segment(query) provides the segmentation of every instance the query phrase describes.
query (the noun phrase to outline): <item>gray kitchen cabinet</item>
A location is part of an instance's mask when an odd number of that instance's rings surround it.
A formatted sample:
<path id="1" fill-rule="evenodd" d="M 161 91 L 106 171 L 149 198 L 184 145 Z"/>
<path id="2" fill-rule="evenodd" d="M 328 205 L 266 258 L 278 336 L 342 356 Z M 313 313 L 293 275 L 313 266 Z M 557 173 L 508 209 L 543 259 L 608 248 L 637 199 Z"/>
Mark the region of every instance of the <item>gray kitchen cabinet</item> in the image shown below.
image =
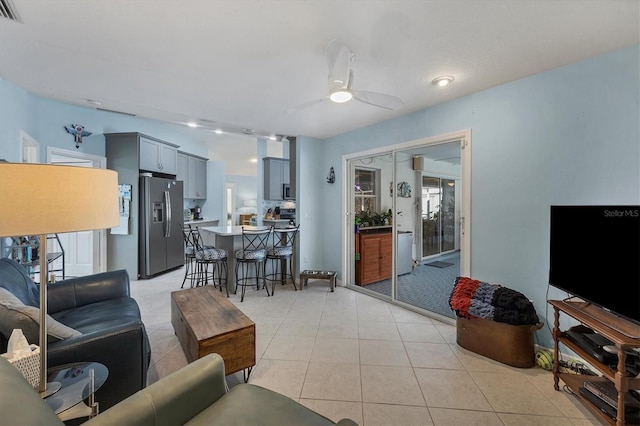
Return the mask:
<path id="1" fill-rule="evenodd" d="M 290 183 L 289 163 L 288 159 L 269 157 L 264 157 L 264 200 L 283 200 L 283 185 Z"/>
<path id="2" fill-rule="evenodd" d="M 186 192 L 187 168 L 187 155 L 178 151 L 177 158 L 177 167 L 176 178 L 177 180 L 185 182 L 184 186 L 185 194 Z"/>
<path id="3" fill-rule="evenodd" d="M 208 159 L 183 152 L 178 152 L 178 157 L 177 161 L 178 167 L 177 179 L 184 181 L 184 198 L 189 199 L 206 199 L 207 183 L 206 184 L 207 176 L 206 168 Z"/>
<path id="4" fill-rule="evenodd" d="M 177 145 L 169 144 L 165 142 L 140 136 L 139 140 L 140 170 L 170 174 L 176 174 L 177 170 Z"/>

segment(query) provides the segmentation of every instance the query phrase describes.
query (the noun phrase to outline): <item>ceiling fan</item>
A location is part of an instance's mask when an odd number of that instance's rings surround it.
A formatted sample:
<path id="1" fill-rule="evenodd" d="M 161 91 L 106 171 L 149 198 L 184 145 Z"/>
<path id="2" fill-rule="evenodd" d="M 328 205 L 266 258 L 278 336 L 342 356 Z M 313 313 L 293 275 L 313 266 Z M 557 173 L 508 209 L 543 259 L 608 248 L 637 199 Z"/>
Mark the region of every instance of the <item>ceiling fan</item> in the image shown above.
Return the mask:
<path id="1" fill-rule="evenodd" d="M 353 89 L 353 72 L 351 69 L 351 64 L 355 58 L 355 54 L 350 50 L 346 44 L 336 40 L 332 40 L 328 45 L 326 51 L 329 74 L 328 80 L 329 86 L 329 94 L 323 98 L 312 100 L 286 110 L 285 112 L 290 113 L 295 112 L 328 100 L 337 103 L 344 103 L 353 99 L 374 106 L 391 110 L 397 109 L 404 106 L 404 102 L 399 98 L 391 95 L 374 92 Z"/>

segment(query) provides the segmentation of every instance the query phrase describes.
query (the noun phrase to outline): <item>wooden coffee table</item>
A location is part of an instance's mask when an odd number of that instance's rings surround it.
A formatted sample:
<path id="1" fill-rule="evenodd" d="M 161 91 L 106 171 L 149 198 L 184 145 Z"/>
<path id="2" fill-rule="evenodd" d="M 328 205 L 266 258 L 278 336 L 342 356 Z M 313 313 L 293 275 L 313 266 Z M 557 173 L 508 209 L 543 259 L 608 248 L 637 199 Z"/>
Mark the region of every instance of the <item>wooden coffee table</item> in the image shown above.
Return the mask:
<path id="1" fill-rule="evenodd" d="M 219 290 L 212 286 L 204 286 L 171 292 L 171 322 L 188 361 L 191 362 L 210 353 L 218 353 L 224 360 L 226 375 L 247 369 L 244 376 L 246 382 L 253 367 L 256 363 L 255 346 L 255 323 L 251 320 L 222 294 Z"/>

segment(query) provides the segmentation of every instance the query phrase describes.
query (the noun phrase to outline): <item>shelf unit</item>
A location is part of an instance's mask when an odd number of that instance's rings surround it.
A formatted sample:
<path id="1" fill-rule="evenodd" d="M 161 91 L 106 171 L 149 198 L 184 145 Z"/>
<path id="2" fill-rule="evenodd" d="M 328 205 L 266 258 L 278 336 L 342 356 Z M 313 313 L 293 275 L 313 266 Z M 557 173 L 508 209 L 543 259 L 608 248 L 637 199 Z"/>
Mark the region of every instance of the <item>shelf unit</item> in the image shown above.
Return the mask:
<path id="1" fill-rule="evenodd" d="M 602 374 L 602 377 L 564 373 L 559 372 L 559 362 L 554 362 L 553 372 L 555 390 L 559 390 L 559 380 L 563 381 L 585 406 L 594 412 L 598 419 L 607 424 L 625 425 L 624 416 L 624 394 L 631 389 L 640 390 L 640 378 L 626 376 L 626 350 L 640 347 L 640 338 L 631 336 L 639 336 L 640 328 L 628 321 L 609 313 L 598 307 L 587 302 L 552 300 L 547 302 L 552 305 L 554 310 L 554 326 L 553 330 L 554 348 L 554 360 L 559 360 L 559 345 L 562 344 L 584 359 Z M 609 365 L 599 362 L 577 345 L 565 337 L 559 326 L 559 320 L 561 312 L 567 315 L 612 341 L 617 348 L 618 362 L 615 372 L 611 371 Z M 612 419 L 580 394 L 579 389 L 587 381 L 608 380 L 612 382 L 618 391 L 618 409 L 617 420 Z"/>
<path id="2" fill-rule="evenodd" d="M 39 258 L 29 259 L 25 251 L 30 247 L 32 253 L 40 247 L 39 237 L 35 235 L 35 240 L 31 242 L 22 242 L 22 237 L 11 237 L 13 243 L 3 251 L 3 256 L 8 257 L 16 261 L 23 266 L 29 275 L 35 280 L 35 276 L 39 274 L 40 261 Z M 55 241 L 56 248 L 52 250 L 47 245 L 47 265 L 48 263 L 47 277 L 50 277 L 53 272 L 61 272 L 63 281 L 65 278 L 65 253 L 60 240 L 58 234 L 51 234 L 47 236 L 47 241 Z M 60 259 L 62 263 L 57 267 L 55 262 Z"/>

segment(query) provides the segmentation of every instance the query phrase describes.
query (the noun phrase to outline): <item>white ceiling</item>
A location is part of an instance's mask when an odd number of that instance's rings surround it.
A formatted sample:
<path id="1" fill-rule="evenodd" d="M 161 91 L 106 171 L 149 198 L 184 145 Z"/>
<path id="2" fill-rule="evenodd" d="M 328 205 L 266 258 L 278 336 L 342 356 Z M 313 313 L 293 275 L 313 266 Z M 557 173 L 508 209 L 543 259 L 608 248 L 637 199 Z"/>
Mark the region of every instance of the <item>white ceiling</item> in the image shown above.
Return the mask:
<path id="1" fill-rule="evenodd" d="M 103 108 L 171 122 L 198 120 L 201 125 L 242 133 L 245 128 L 260 134 L 297 135 L 325 138 L 411 112 L 527 76 L 640 42 L 640 3 L 636 0 L 467 0 L 364 1 L 176 0 L 10 0 L 21 22 L 0 17 L 0 76 L 38 95 L 95 109 L 87 100 L 100 101 Z M 392 111 L 353 101 L 346 104 L 321 103 L 296 113 L 284 113 L 288 108 L 328 95 L 325 47 L 333 38 L 346 43 L 355 54 L 353 88 L 395 95 L 404 101 L 405 107 Z M 456 82 L 447 88 L 438 88 L 430 82 L 439 75 L 453 75 Z"/>

